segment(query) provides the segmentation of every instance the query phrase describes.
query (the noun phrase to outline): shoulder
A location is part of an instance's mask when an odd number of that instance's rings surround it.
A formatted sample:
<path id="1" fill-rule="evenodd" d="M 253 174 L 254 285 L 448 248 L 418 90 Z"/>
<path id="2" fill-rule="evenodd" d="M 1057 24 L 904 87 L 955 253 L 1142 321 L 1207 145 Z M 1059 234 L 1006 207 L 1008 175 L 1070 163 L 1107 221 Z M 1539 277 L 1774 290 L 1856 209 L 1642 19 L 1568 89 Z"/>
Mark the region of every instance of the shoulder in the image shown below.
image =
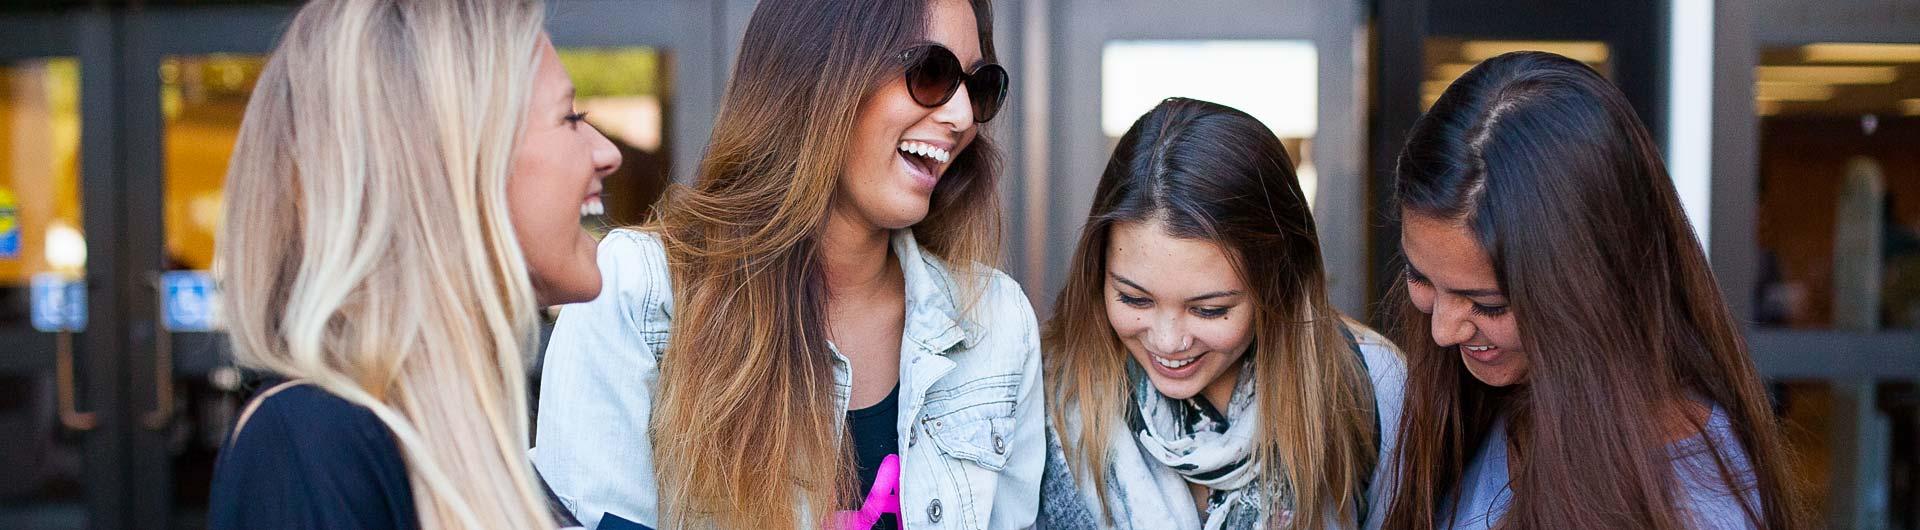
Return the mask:
<path id="1" fill-rule="evenodd" d="M 926 270 L 937 278 L 942 287 L 962 314 L 961 320 L 967 321 L 975 333 L 984 332 L 989 335 L 1008 335 L 1007 330 L 1018 331 L 1023 338 L 1037 341 L 1038 321 L 1030 300 L 1021 285 L 1010 276 L 992 266 L 968 261 L 963 266 L 950 263 L 931 253 L 922 253 L 921 258 L 927 265 Z"/>
<path id="2" fill-rule="evenodd" d="M 250 440 L 264 440 L 284 434 L 293 450 L 317 456 L 350 456 L 361 450 L 381 450 L 397 454 L 397 448 L 383 422 L 370 410 L 312 385 L 302 384 L 291 386 L 262 400 L 234 442 L 235 449 L 246 449 Z"/>
<path id="3" fill-rule="evenodd" d="M 600 240 L 599 249 L 603 254 L 610 252 L 638 254 L 664 253 L 664 244 L 654 231 L 634 228 L 618 228 L 610 231 Z"/>
<path id="4" fill-rule="evenodd" d="M 1407 374 L 1405 354 L 1398 346 L 1371 328 L 1350 319 L 1345 319 L 1344 324 L 1356 343 L 1372 384 L 1377 401 L 1384 402 L 1391 400 L 1396 407 L 1402 394 Z"/>
<path id="5" fill-rule="evenodd" d="M 981 303 L 983 307 L 994 311 L 1003 318 L 1018 318 L 1031 322 L 1036 320 L 1035 313 L 1023 288 L 1013 279 L 1002 271 L 988 266 L 975 264 L 973 273 L 980 288 Z"/>
<path id="6" fill-rule="evenodd" d="M 597 259 L 605 280 L 612 282 L 603 292 L 624 292 L 643 291 L 665 286 L 669 271 L 665 245 L 658 235 L 652 232 L 632 229 L 615 229 L 607 234 L 598 244 Z"/>
<path id="7" fill-rule="evenodd" d="M 635 327 L 644 331 L 658 326 L 643 325 L 650 322 L 665 323 L 672 309 L 672 290 L 667 256 L 664 244 L 658 235 L 652 232 L 632 229 L 615 229 L 602 238 L 597 248 L 597 260 L 602 279 L 601 294 L 593 300 L 569 306 L 596 306 L 602 308 L 591 312 L 601 315 L 596 320 L 619 318 L 630 320 Z M 562 308 L 563 315 L 569 310 Z"/>
<path id="8" fill-rule="evenodd" d="M 976 340 L 974 346 L 989 348 L 993 350 L 1017 352 L 1022 365 L 1031 365 L 1029 377 L 1037 381 L 1040 376 L 1038 369 L 1041 357 L 1038 320 L 1032 305 L 1020 285 L 1001 271 L 982 265 L 976 265 L 973 279 L 977 295 L 971 306 L 962 309 L 964 326 Z"/>
<path id="9" fill-rule="evenodd" d="M 1760 510 L 1757 481 L 1747 453 L 1734 432 L 1726 411 L 1715 403 L 1701 434 L 1670 444 L 1669 451 L 1675 467 L 1675 483 L 1681 490 L 1680 497 L 1688 503 L 1691 514 L 1702 528 L 1750 528 L 1743 503 L 1756 511 Z"/>
<path id="10" fill-rule="evenodd" d="M 1024 290 L 1017 281 L 997 268 L 981 263 L 969 261 L 961 263 L 950 262 L 931 252 L 919 252 L 919 258 L 926 266 L 926 270 L 938 279 L 942 286 L 959 302 L 964 303 L 966 296 L 965 289 L 972 289 L 977 297 L 974 308 L 1013 309 L 1024 309 L 1031 317 L 1032 309 Z"/>
<path id="11" fill-rule="evenodd" d="M 410 528 L 414 512 L 404 458 L 387 428 L 372 411 L 311 385 L 295 385 L 262 399 L 230 444 L 220 452 L 209 509 L 212 528 L 277 526 L 303 528 L 348 527 L 371 528 Z"/>

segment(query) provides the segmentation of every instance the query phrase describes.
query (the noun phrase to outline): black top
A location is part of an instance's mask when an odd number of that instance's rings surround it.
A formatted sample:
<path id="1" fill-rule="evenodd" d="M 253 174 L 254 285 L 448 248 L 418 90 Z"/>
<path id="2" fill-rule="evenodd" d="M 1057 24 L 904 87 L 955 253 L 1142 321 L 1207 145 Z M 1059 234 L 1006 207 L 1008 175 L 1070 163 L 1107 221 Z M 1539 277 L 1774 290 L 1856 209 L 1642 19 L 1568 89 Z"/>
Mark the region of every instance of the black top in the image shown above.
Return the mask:
<path id="1" fill-rule="evenodd" d="M 898 398 L 899 387 L 897 383 L 888 395 L 879 402 L 869 407 L 848 411 L 847 415 L 857 462 L 857 475 L 861 481 L 861 488 L 856 494 L 855 508 L 865 500 L 875 483 L 878 470 L 886 456 L 898 453 L 899 443 L 897 434 Z M 897 518 L 891 514 L 886 514 L 876 523 L 875 528 L 888 529 L 898 529 L 899 525 Z"/>
<path id="2" fill-rule="evenodd" d="M 209 528 L 213 530 L 269 528 L 298 529 L 418 529 L 417 517 L 403 456 L 383 423 L 369 410 L 310 385 L 297 385 L 284 389 L 261 402 L 237 436 L 219 453 L 209 501 Z"/>
<path id="3" fill-rule="evenodd" d="M 219 453 L 209 500 L 209 530 L 268 528 L 291 529 L 376 529 L 409 530 L 420 527 L 403 456 L 389 429 L 369 410 L 313 386 L 303 384 L 288 387 L 260 402 L 239 433 Z M 547 488 L 546 492 L 558 525 L 579 525 Z M 260 388 L 272 388 L 282 382 L 270 380 Z"/>

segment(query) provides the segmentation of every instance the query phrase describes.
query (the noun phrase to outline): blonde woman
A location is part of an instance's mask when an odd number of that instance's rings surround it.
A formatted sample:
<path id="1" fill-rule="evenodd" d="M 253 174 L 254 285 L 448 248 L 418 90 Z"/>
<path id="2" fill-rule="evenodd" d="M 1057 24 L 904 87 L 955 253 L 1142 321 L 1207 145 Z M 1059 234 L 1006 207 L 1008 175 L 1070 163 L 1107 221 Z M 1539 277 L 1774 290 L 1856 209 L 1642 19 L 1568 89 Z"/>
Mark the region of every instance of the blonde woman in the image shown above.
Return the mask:
<path id="1" fill-rule="evenodd" d="M 534 462 L 566 506 L 588 527 L 623 521 L 660 528 L 1023 528 L 1033 524 L 1042 463 L 1044 426 L 1036 320 L 1017 284 L 989 267 L 999 234 L 994 160 L 980 129 L 1002 106 L 1008 78 L 994 60 L 985 0 L 762 0 L 751 18 L 708 152 L 693 185 L 671 191 L 657 225 L 610 234 L 599 249 L 606 293 L 591 303 L 564 308 L 546 354 Z"/>
<path id="2" fill-rule="evenodd" d="M 1328 301 L 1314 222 L 1283 145 L 1262 123 L 1239 110 L 1203 101 L 1171 97 L 1138 120 L 1120 140 L 1101 179 L 1045 340 L 1050 410 L 1060 443 L 1051 444 L 1043 500 L 1048 528 L 1112 528 L 1142 530 L 1250 530 L 1264 528 L 1378 528 L 1378 465 L 1397 420 L 1406 368 L 1395 345 L 1333 309 Z"/>
<path id="3" fill-rule="evenodd" d="M 534 342 L 538 305 L 591 299 L 600 291 L 594 241 L 579 228 L 578 214 L 598 201 L 599 181 L 620 164 L 619 152 L 572 109 L 570 83 L 542 29 L 544 6 L 533 0 L 317 0 L 300 9 L 265 69 L 249 105 L 227 179 L 227 218 L 219 250 L 226 312 L 237 360 L 276 379 L 249 404 L 217 465 L 209 514 L 211 528 L 552 528 L 556 520 L 523 453 L 527 435 L 523 351 Z"/>

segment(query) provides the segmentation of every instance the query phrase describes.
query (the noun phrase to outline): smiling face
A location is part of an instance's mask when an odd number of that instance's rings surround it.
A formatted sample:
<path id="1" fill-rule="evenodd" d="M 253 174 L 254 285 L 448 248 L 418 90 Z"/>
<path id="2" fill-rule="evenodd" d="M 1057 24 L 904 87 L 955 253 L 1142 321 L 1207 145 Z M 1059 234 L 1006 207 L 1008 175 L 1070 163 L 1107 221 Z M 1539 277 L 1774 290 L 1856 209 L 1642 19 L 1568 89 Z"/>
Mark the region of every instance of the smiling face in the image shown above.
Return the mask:
<path id="1" fill-rule="evenodd" d="M 522 248 L 536 293 L 542 305 L 587 301 L 599 295 L 601 279 L 596 261 L 596 242 L 580 225 L 582 215 L 605 213 L 600 198 L 602 179 L 619 167 L 622 157 L 616 146 L 573 110 L 574 90 L 551 42 L 543 36 L 538 47 L 539 64 L 507 184 L 509 209 L 516 236 Z"/>
<path id="2" fill-rule="evenodd" d="M 931 108 L 922 106 L 913 100 L 903 75 L 896 73 L 861 104 L 855 118 L 854 136 L 848 148 L 845 173 L 836 188 L 836 213 L 866 228 L 895 229 L 912 226 L 927 217 L 932 190 L 955 158 L 971 143 L 977 133 L 969 93 L 963 86 L 942 106 Z M 926 40 L 950 49 L 969 71 L 984 63 L 975 15 L 970 4 L 963 0 L 937 0 L 929 4 Z"/>
<path id="3" fill-rule="evenodd" d="M 1176 400 L 1204 394 L 1216 407 L 1226 407 L 1238 374 L 1239 361 L 1253 341 L 1252 305 L 1240 275 L 1224 248 L 1209 241 L 1171 237 L 1159 221 L 1125 222 L 1112 225 L 1107 249 L 1106 313 L 1114 332 L 1160 393 Z"/>
<path id="4" fill-rule="evenodd" d="M 1473 376 L 1487 385 L 1501 387 L 1523 383 L 1527 375 L 1528 355 L 1522 348 L 1521 338 L 1514 312 L 1508 308 L 1508 297 L 1500 290 L 1491 260 L 1469 228 L 1458 222 L 1435 218 L 1403 210 L 1402 247 L 1409 265 L 1406 280 L 1410 298 L 1418 309 L 1431 317 L 1432 340 L 1441 347 L 1458 347 L 1463 362 Z"/>

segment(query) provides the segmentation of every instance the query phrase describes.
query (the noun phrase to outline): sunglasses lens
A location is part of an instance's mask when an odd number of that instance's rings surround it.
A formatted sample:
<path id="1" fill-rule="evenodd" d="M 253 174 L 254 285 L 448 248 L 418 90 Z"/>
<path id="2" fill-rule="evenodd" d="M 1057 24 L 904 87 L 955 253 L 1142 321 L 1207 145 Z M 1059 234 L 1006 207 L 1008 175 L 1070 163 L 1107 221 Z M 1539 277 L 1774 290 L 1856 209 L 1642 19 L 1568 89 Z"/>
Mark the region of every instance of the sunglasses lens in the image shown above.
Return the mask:
<path id="1" fill-rule="evenodd" d="M 917 60 L 910 64 L 906 72 L 906 78 L 912 96 L 916 102 L 924 106 L 937 106 L 945 103 L 957 89 L 963 72 L 957 58 L 947 48 L 936 46 L 926 46 L 917 53 Z"/>
<path id="2" fill-rule="evenodd" d="M 1009 77 L 1006 71 L 998 65 L 989 64 L 980 68 L 972 74 L 966 83 L 973 108 L 975 122 L 984 123 L 992 119 L 1003 105 L 1009 88 Z"/>

